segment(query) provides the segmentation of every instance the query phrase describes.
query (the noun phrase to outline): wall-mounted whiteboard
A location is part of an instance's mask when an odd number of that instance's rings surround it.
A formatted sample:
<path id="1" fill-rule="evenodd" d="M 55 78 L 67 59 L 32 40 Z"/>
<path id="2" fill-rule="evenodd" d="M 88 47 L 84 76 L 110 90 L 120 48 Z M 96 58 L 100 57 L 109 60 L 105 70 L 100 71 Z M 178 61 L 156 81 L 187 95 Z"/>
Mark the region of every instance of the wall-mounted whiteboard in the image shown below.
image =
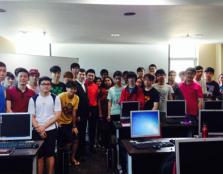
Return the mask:
<path id="1" fill-rule="evenodd" d="M 50 72 L 49 71 L 50 67 L 54 65 L 58 65 L 60 66 L 62 70 L 62 75 L 65 71 L 69 71 L 70 69 L 70 65 L 75 62 L 76 63 L 78 63 L 78 58 L 57 57 L 53 56 L 40 56 L 32 55 L 12 54 L 0 54 L 0 61 L 4 62 L 5 63 L 7 67 L 7 71 L 14 73 L 15 68 L 19 67 L 23 67 L 27 69 L 28 71 L 32 68 L 38 69 L 40 73 L 40 76 L 44 76 L 45 75 L 50 76 Z"/>

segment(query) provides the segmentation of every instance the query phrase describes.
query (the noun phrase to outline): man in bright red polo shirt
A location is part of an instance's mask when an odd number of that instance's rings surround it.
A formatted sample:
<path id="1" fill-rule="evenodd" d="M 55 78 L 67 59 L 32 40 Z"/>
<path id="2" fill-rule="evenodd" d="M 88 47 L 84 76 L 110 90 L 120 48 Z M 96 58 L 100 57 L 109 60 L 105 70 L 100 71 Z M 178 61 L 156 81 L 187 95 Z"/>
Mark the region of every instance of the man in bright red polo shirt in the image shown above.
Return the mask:
<path id="1" fill-rule="evenodd" d="M 186 112 L 187 116 L 191 118 L 196 120 L 198 115 L 199 109 L 202 109 L 203 103 L 203 95 L 201 86 L 193 80 L 196 73 L 196 72 L 195 68 L 187 68 L 185 72 L 186 77 L 185 81 L 179 84 L 179 87 L 186 101 L 186 108 L 187 106 Z"/>
<path id="2" fill-rule="evenodd" d="M 89 112 L 88 125 L 89 123 L 88 130 L 89 134 L 90 148 L 91 152 L 95 152 L 95 142 L 96 126 L 98 114 L 98 84 L 97 86 L 94 82 L 95 76 L 95 71 L 92 69 L 88 69 L 86 73 L 87 77 L 86 85 L 88 93 L 89 103 Z"/>
<path id="3" fill-rule="evenodd" d="M 6 90 L 6 102 L 7 112 L 26 112 L 28 111 L 28 107 L 29 99 L 36 93 L 32 90 L 27 88 L 27 84 L 29 79 L 29 75 L 28 71 L 24 68 L 19 68 L 17 71 L 16 76 L 18 83 L 15 87 L 11 88 Z"/>

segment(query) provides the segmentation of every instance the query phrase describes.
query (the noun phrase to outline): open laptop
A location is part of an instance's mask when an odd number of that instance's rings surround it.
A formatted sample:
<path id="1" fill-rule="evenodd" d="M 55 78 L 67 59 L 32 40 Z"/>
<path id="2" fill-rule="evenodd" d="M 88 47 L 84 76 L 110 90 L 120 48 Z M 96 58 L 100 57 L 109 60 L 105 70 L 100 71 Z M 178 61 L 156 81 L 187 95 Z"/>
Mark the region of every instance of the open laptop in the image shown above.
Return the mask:
<path id="1" fill-rule="evenodd" d="M 180 123 L 181 121 L 185 120 L 186 114 L 186 104 L 185 100 L 168 100 L 166 103 L 166 122 L 169 123 Z"/>
<path id="2" fill-rule="evenodd" d="M 140 102 L 138 101 L 125 101 L 121 103 L 121 107 L 120 120 L 121 124 L 123 127 L 130 126 L 130 115 L 131 111 L 138 111 L 140 108 Z"/>

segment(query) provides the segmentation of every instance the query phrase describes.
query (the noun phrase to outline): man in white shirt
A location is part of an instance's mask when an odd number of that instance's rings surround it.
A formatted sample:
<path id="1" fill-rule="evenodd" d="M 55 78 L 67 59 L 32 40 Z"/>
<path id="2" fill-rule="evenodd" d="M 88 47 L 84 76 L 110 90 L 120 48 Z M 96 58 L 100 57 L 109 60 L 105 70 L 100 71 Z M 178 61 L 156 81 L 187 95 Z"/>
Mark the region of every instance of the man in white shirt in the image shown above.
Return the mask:
<path id="1" fill-rule="evenodd" d="M 206 96 L 207 94 L 207 88 L 205 80 L 202 78 L 203 74 L 203 67 L 199 65 L 195 67 L 196 73 L 194 79 L 194 81 L 198 83 L 198 85 L 199 83 L 202 89 L 203 95 Z"/>
<path id="2" fill-rule="evenodd" d="M 28 109 L 28 112 L 32 114 L 32 122 L 34 130 L 33 131 L 33 139 L 36 140 L 44 140 L 44 142 L 39 151 L 38 156 L 38 174 L 43 174 L 44 172 L 44 159 L 46 159 L 47 167 L 47 173 L 49 174 L 53 174 L 54 172 L 54 167 L 55 161 L 54 157 L 56 138 L 56 132 L 57 134 L 56 127 L 57 127 L 56 122 L 61 113 L 61 103 L 59 97 L 56 96 L 50 93 L 51 85 L 51 80 L 50 78 L 45 76 L 40 78 L 39 81 L 40 93 L 30 98 Z"/>

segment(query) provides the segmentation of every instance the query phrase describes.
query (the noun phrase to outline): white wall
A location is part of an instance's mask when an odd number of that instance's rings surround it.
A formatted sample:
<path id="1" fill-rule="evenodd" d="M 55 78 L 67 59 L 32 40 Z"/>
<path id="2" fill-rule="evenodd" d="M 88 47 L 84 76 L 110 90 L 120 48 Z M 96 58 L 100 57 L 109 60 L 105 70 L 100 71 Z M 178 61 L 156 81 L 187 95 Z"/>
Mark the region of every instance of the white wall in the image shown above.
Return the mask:
<path id="1" fill-rule="evenodd" d="M 107 68 L 112 74 L 116 70 L 122 70 L 120 71 L 129 70 L 136 71 L 136 68 L 140 66 L 147 68 L 149 64 L 153 63 L 159 66 L 157 68 L 162 68 L 168 71 L 168 45 L 128 45 L 96 44 L 52 44 L 52 55 L 55 56 L 74 57 L 79 59 L 80 66 L 86 69 L 90 68 L 94 68 L 98 75 L 102 68 Z"/>
<path id="2" fill-rule="evenodd" d="M 54 65 L 58 65 L 61 67 L 62 73 L 62 75 L 65 71 L 69 71 L 70 69 L 70 64 L 74 62 L 77 62 L 78 64 L 78 59 L 62 57 L 58 57 L 40 56 L 31 55 L 13 54 L 0 54 L 0 61 L 4 62 L 5 63 L 7 67 L 7 71 L 14 73 L 15 68 L 19 67 L 23 67 L 30 71 L 31 68 L 35 68 L 39 70 L 41 76 L 47 75 L 50 76 L 50 72 L 49 71 L 50 67 Z"/>

